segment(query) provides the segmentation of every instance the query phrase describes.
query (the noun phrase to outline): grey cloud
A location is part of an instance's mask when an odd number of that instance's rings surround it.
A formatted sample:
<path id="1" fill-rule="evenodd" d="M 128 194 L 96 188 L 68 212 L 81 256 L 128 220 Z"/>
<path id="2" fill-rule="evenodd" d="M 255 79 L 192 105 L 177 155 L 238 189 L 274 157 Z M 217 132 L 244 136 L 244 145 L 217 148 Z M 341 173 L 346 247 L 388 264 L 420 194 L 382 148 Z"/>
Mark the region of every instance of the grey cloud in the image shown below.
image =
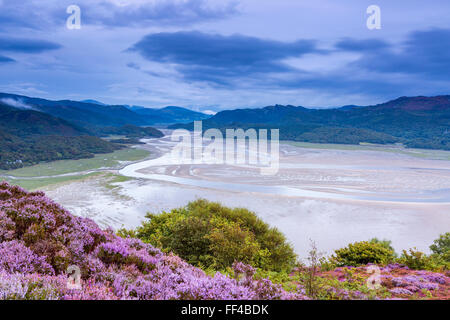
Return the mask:
<path id="1" fill-rule="evenodd" d="M 208 0 L 163 0 L 143 2 L 122 2 L 107 0 L 79 0 L 75 1 L 69 0 L 50 0 L 46 1 L 36 0 L 29 0 L 25 2 L 14 0 L 2 0 L 0 4 L 0 28 L 9 29 L 24 28 L 42 30 L 53 29 L 59 25 L 63 27 L 68 16 L 66 10 L 69 5 L 77 4 L 81 9 L 82 24 L 93 25 L 102 25 L 112 27 L 162 25 L 189 25 L 204 21 L 223 19 L 238 13 L 238 1 L 232 0 L 225 0 L 220 2 Z"/>
<path id="2" fill-rule="evenodd" d="M 46 51 L 58 49 L 62 47 L 62 46 L 56 43 L 44 40 L 18 38 L 4 37 L 0 37 L 0 51 L 14 52 L 29 53 L 40 53 Z"/>
<path id="3" fill-rule="evenodd" d="M 15 60 L 11 58 L 4 56 L 0 55 L 0 63 L 8 63 L 15 62 Z"/>
<path id="4" fill-rule="evenodd" d="M 447 79 L 450 72 L 450 29 L 433 29 L 422 31 L 416 31 L 409 34 L 406 40 L 399 44 L 400 52 L 388 49 L 384 50 L 380 50 L 366 51 L 362 57 L 352 65 L 355 67 L 381 73 L 399 73 L 421 75 L 433 79 Z"/>
<path id="5" fill-rule="evenodd" d="M 271 40 L 267 40 L 241 35 L 226 36 L 193 31 L 191 32 L 159 33 L 147 35 L 129 50 L 137 52 L 150 61 L 165 63 L 173 63 L 177 65 L 177 69 L 186 79 L 194 81 L 204 81 L 219 84 L 226 84 L 238 77 L 245 77 L 257 74 L 301 72 L 284 63 L 284 59 L 302 56 L 309 53 L 317 53 L 321 54 L 325 52 L 317 48 L 315 40 L 300 40 L 293 42 L 283 42 Z"/>

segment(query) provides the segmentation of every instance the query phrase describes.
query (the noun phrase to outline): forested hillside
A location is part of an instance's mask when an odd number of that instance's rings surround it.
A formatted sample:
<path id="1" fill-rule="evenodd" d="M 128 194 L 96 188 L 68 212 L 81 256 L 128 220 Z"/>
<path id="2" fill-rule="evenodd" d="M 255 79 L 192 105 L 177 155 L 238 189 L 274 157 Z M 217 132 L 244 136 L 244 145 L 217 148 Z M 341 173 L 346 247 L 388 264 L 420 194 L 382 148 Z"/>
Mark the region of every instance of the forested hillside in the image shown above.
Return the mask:
<path id="1" fill-rule="evenodd" d="M 280 128 L 280 139 L 324 143 L 333 143 L 356 144 L 363 142 L 386 144 L 398 142 L 410 147 L 450 150 L 450 96 L 438 96 L 436 97 L 404 97 L 385 103 L 373 106 L 346 106 L 341 108 L 327 109 L 310 109 L 302 107 L 276 105 L 258 109 L 243 109 L 222 111 L 209 119 L 203 121 L 203 128 Z M 192 123 L 186 125 L 176 124 L 170 128 L 193 128 Z"/>
<path id="2" fill-rule="evenodd" d="M 72 159 L 90 158 L 99 153 L 109 153 L 124 147 L 123 144 L 132 143 L 139 143 L 139 138 L 150 137 L 163 137 L 162 131 L 149 127 L 142 127 L 126 123 L 135 121 L 142 117 L 125 108 L 110 106 L 98 106 L 91 111 L 88 104 L 72 102 L 66 102 L 62 105 L 41 99 L 31 99 L 25 98 L 17 100 L 17 96 L 0 94 L 0 169 L 7 170 L 35 164 L 45 161 Z M 101 138 L 108 135 L 122 135 L 128 138 L 108 141 Z M 101 123 L 106 123 L 121 126 L 100 126 Z M 66 121 L 64 117 L 74 121 Z M 42 112 L 47 109 L 50 113 Z M 63 115 L 58 117 L 52 114 Z M 100 119 L 104 122 L 96 122 Z"/>
<path id="3" fill-rule="evenodd" d="M 38 111 L 13 108 L 7 105 L 0 103 L 0 169 L 13 169 L 38 163 L 42 161 L 47 161 L 67 159 L 76 159 L 93 157 L 95 153 L 109 153 L 122 147 L 91 135 L 90 131 L 70 123 L 66 121 Z"/>

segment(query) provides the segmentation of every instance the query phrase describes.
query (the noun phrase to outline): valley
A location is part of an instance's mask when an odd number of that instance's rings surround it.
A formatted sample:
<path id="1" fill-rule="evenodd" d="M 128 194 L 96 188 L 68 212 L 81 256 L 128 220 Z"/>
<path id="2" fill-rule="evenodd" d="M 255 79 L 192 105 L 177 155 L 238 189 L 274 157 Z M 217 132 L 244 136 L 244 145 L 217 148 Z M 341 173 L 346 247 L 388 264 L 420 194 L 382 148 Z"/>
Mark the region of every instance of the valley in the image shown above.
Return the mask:
<path id="1" fill-rule="evenodd" d="M 184 206 L 189 202 L 201 198 L 219 202 L 229 207 L 245 207 L 284 233 L 301 258 L 307 252 L 310 239 L 316 241 L 320 250 L 328 253 L 351 242 L 377 237 L 391 240 L 397 252 L 413 246 L 428 253 L 428 244 L 450 226 L 450 151 L 446 151 L 448 138 L 443 130 L 448 122 L 449 96 L 400 98 L 380 105 L 365 107 L 347 107 L 323 110 L 315 110 L 291 106 L 275 106 L 258 109 L 240 109 L 223 111 L 211 117 L 204 114 L 177 107 L 157 109 L 125 106 L 110 106 L 94 101 L 54 101 L 0 93 L 0 129 L 4 130 L 1 154 L 8 170 L 0 170 L 0 178 L 30 190 L 43 190 L 53 199 L 77 215 L 91 218 L 105 228 L 131 228 L 140 225 L 147 212 L 158 213 Z M 170 139 L 171 129 L 155 129 L 146 125 L 159 122 L 176 123 L 171 128 L 190 128 L 193 120 L 202 120 L 204 129 L 247 128 L 279 128 L 281 141 L 279 170 L 276 175 L 261 175 L 260 168 L 246 165 L 190 163 L 171 152 L 176 143 Z M 10 163 L 26 155 L 29 162 Z M 427 149 L 413 148 L 424 143 Z"/>

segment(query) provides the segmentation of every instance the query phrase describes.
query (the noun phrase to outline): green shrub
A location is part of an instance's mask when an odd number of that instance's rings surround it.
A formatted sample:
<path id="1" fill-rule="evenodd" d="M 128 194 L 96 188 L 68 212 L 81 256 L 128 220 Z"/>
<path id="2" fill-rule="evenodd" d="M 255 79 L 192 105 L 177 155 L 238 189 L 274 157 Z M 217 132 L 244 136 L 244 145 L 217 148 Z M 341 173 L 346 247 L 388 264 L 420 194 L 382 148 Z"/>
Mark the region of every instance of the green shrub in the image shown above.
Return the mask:
<path id="1" fill-rule="evenodd" d="M 203 200 L 198 200 L 190 203 L 185 207 L 176 209 L 156 215 L 151 214 L 146 215 L 150 220 L 145 222 L 133 232 L 121 231 L 121 235 L 133 235 L 167 252 L 172 251 L 190 263 L 205 269 L 223 270 L 231 266 L 234 261 L 240 261 L 265 270 L 276 271 L 292 270 L 296 262 L 296 256 L 291 246 L 277 229 L 271 228 L 253 213 L 245 209 L 239 208 L 232 209 L 225 207 L 220 204 Z"/>
<path id="2" fill-rule="evenodd" d="M 331 271 L 337 268 L 337 266 L 335 262 L 330 259 L 329 259 L 326 257 L 322 257 L 319 259 L 320 265 L 320 270 L 324 272 Z"/>
<path id="3" fill-rule="evenodd" d="M 352 243 L 344 248 L 336 250 L 334 255 L 330 259 L 332 263 L 334 263 L 338 266 L 358 266 L 365 265 L 369 263 L 377 263 L 375 264 L 388 263 L 394 259 L 394 252 L 391 250 L 386 248 L 382 245 L 378 243 L 373 243 L 366 241 Z"/>
<path id="4" fill-rule="evenodd" d="M 373 239 L 369 240 L 370 243 L 379 244 L 385 248 L 393 252 L 394 256 L 396 256 L 396 254 L 394 248 L 392 246 L 392 241 L 386 239 L 380 240 L 377 238 L 371 238 Z"/>
<path id="5" fill-rule="evenodd" d="M 414 270 L 434 270 L 438 269 L 437 261 L 430 256 L 428 256 L 422 252 L 419 251 L 415 248 L 407 250 L 403 250 L 402 254 L 398 261 L 399 262 Z"/>
<path id="6" fill-rule="evenodd" d="M 436 255 L 438 259 L 439 258 L 448 263 L 450 263 L 450 232 L 441 235 L 438 239 L 434 240 L 434 244 L 430 246 L 430 248 L 434 255 Z"/>

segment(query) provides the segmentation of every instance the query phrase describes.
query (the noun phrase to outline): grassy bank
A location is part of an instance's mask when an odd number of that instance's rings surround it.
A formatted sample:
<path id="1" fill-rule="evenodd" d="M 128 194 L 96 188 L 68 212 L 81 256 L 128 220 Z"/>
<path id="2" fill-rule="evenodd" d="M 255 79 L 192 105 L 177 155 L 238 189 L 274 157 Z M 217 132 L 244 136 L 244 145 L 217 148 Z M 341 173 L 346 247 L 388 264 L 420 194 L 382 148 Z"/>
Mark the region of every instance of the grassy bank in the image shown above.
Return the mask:
<path id="1" fill-rule="evenodd" d="M 13 185 L 17 185 L 29 191 L 40 189 L 47 186 L 72 182 L 94 177 L 98 177 L 108 175 L 108 178 L 114 178 L 110 183 L 126 181 L 127 178 L 103 172 L 94 172 L 86 173 L 86 171 L 94 170 L 102 168 L 115 168 L 119 167 L 120 163 L 124 161 L 136 161 L 144 159 L 149 156 L 150 152 L 141 149 L 129 148 L 120 150 L 107 154 L 100 154 L 91 159 L 71 160 L 63 160 L 45 163 L 19 169 L 6 171 L 0 171 L 0 180 L 4 180 Z M 109 183 L 105 186 L 113 190 L 114 186 Z M 2 176 L 14 176 L 15 179 L 1 177 Z M 59 175 L 79 173 L 65 176 L 57 176 Z"/>
<path id="2" fill-rule="evenodd" d="M 96 176 L 102 175 L 102 173 L 92 173 L 84 175 L 77 175 L 60 177 L 48 178 L 24 179 L 4 179 L 12 185 L 17 185 L 29 191 L 37 190 L 50 185 L 60 184 L 69 182 L 78 181 Z"/>
<path id="3" fill-rule="evenodd" d="M 146 150 L 131 148 L 127 148 L 107 154 L 97 154 L 94 158 L 75 160 L 63 160 L 50 162 L 13 170 L 5 171 L 0 171 L 0 175 L 7 175 L 17 177 L 36 177 L 60 175 L 76 172 L 80 172 L 98 169 L 101 168 L 113 168 L 118 167 L 121 161 L 137 161 L 148 157 L 150 153 Z"/>

